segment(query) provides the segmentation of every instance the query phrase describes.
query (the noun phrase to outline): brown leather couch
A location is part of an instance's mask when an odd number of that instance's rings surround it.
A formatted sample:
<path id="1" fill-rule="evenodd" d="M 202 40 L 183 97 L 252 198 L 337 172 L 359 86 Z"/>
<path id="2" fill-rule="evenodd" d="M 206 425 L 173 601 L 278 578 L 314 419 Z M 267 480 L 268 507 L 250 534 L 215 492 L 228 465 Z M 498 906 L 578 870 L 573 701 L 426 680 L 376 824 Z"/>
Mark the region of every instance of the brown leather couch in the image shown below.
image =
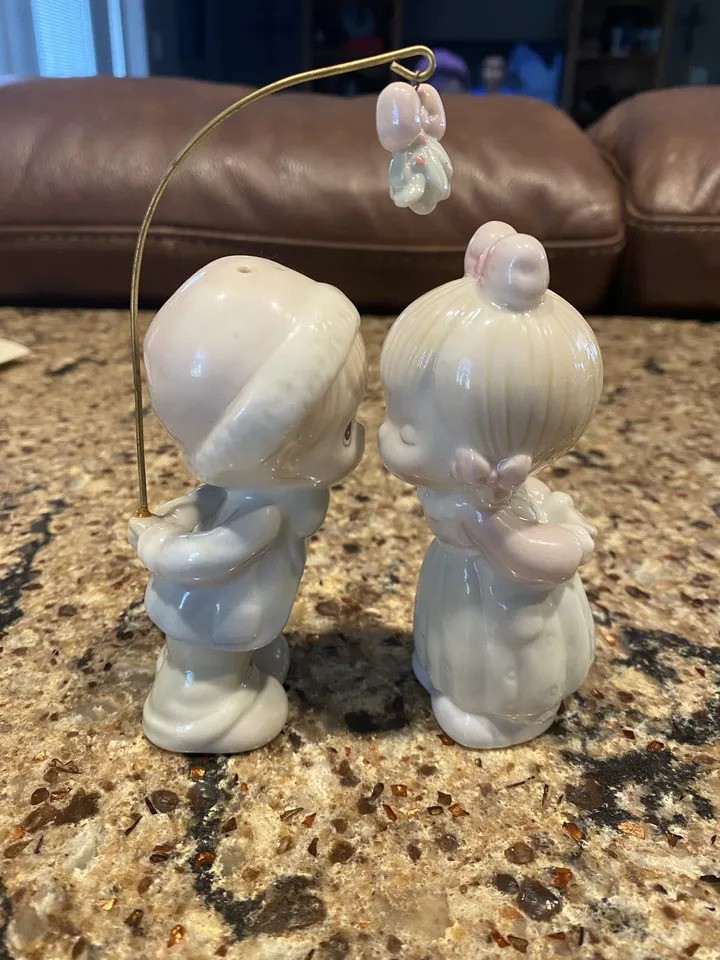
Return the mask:
<path id="1" fill-rule="evenodd" d="M 720 103 L 720 87 L 688 87 L 643 93 L 616 106 L 589 133 L 614 170 L 622 190 L 627 245 L 620 265 L 618 291 L 623 311 L 636 313 L 703 314 L 720 309 Z"/>
<path id="2" fill-rule="evenodd" d="M 387 157 L 375 139 L 373 98 L 344 99 L 303 93 L 283 93 L 248 108 L 211 135 L 177 175 L 159 206 L 146 251 L 140 296 L 146 305 L 158 303 L 205 261 L 238 252 L 270 257 L 342 288 L 361 309 L 397 310 L 423 291 L 460 275 L 465 246 L 474 229 L 486 219 L 501 219 L 542 239 L 549 253 L 553 287 L 584 311 L 695 312 L 719 307 L 720 225 L 720 165 L 713 155 L 720 125 L 720 90 L 709 88 L 648 93 L 618 106 L 586 136 L 565 114 L 539 101 L 516 97 L 447 96 L 448 133 L 444 142 L 455 165 L 452 197 L 427 218 L 394 208 L 387 195 Z M 41 80 L 0 87 L 0 302 L 114 304 L 127 302 L 132 253 L 139 221 L 167 162 L 201 125 L 245 92 L 240 88 L 165 77 L 137 80 L 93 79 Z"/>

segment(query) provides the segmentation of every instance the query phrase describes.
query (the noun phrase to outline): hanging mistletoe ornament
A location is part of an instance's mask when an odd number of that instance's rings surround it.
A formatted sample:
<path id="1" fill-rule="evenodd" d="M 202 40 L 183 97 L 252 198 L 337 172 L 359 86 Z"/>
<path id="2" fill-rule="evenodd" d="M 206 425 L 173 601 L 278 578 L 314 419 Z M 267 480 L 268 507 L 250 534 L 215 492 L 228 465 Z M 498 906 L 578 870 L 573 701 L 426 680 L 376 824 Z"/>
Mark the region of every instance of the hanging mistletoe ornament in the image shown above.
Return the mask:
<path id="1" fill-rule="evenodd" d="M 376 120 L 378 137 L 383 148 L 392 154 L 389 170 L 389 194 L 396 206 L 409 209 L 418 214 L 425 215 L 431 213 L 441 201 L 449 197 L 451 190 L 450 181 L 453 171 L 452 163 L 440 142 L 445 133 L 446 125 L 445 111 L 439 93 L 427 83 L 416 86 L 395 81 L 384 89 L 378 98 Z"/>

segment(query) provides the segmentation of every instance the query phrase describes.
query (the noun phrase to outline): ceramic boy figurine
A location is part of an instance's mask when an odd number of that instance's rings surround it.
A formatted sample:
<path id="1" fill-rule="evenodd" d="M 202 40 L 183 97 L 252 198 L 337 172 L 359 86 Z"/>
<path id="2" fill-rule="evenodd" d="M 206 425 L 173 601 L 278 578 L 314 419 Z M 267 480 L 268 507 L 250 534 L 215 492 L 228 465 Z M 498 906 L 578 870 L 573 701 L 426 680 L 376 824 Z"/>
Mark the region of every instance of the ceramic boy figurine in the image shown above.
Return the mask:
<path id="1" fill-rule="evenodd" d="M 594 623 L 577 569 L 592 555 L 594 530 L 574 508 L 569 495 L 551 492 L 534 474 L 566 453 L 586 429 L 599 400 L 603 367 L 598 346 L 590 327 L 573 307 L 548 289 L 548 264 L 543 246 L 532 237 L 519 235 L 509 225 L 496 222 L 481 226 L 467 248 L 464 277 L 431 291 L 410 305 L 393 325 L 382 350 L 381 371 L 388 413 L 379 433 L 379 450 L 390 471 L 416 488 L 428 522 L 435 536 L 421 568 L 415 605 L 414 672 L 431 695 L 436 721 L 454 740 L 473 748 L 506 746 L 537 736 L 551 724 L 562 699 L 582 684 L 594 656 Z"/>
<path id="2" fill-rule="evenodd" d="M 419 214 L 430 214 L 439 202 L 450 195 L 450 181 L 453 171 L 451 162 L 440 142 L 446 130 L 445 110 L 437 90 L 429 84 L 421 84 L 416 88 L 407 83 L 396 82 L 387 86 L 378 97 L 376 116 L 377 133 L 381 144 L 392 155 L 389 172 L 389 194 L 396 206 L 407 207 Z"/>
<path id="3" fill-rule="evenodd" d="M 209 753 L 247 751 L 267 743 L 281 731 L 287 715 L 287 698 L 282 685 L 289 658 L 282 634 L 305 566 L 307 539 L 322 525 L 329 503 L 328 487 L 354 469 L 363 454 L 364 430 L 354 419 L 366 385 L 366 360 L 357 311 L 342 293 L 277 264 L 253 257 L 233 256 L 214 261 L 190 278 L 157 313 L 145 338 L 144 355 L 153 409 L 204 484 L 191 493 L 164 505 L 155 516 L 130 520 L 130 541 L 151 575 L 146 592 L 146 612 L 167 638 L 143 712 L 143 731 L 154 744 L 172 751 Z"/>

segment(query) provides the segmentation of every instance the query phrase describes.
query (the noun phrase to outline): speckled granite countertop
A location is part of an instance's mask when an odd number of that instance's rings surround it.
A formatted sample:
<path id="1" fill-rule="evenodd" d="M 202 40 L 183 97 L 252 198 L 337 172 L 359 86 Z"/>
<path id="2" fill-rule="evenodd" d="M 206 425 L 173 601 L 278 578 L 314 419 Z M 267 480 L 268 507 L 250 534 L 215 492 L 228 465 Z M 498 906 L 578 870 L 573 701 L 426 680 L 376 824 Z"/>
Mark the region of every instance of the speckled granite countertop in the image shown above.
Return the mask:
<path id="1" fill-rule="evenodd" d="M 717 810 L 720 805 L 718 596 L 720 537 L 718 430 L 720 326 L 608 318 L 595 324 L 606 362 L 606 388 L 598 414 L 578 450 L 548 472 L 549 482 L 571 492 L 601 531 L 586 580 L 598 623 L 598 657 L 589 679 L 548 734 L 527 746 L 478 755 L 440 737 L 410 666 L 411 611 L 416 574 L 429 536 L 413 493 L 383 471 L 372 442 L 382 407 L 375 371 L 385 322 L 365 322 L 373 379 L 363 416 L 371 438 L 362 467 L 335 492 L 328 520 L 315 543 L 288 631 L 293 657 L 289 683 L 291 710 L 286 732 L 267 749 L 235 758 L 185 758 L 160 752 L 143 740 L 138 721 L 161 637 L 142 614 L 145 574 L 125 541 L 126 521 L 134 506 L 133 431 L 124 314 L 111 313 L 2 311 L 0 329 L 31 347 L 30 359 L 2 370 L 2 541 L 0 557 L 0 841 L 0 958 L 210 958 L 470 960 L 523 953 L 532 958 L 717 958 L 720 935 L 720 876 Z M 149 486 L 153 502 L 179 494 L 190 481 L 171 444 L 149 417 Z"/>

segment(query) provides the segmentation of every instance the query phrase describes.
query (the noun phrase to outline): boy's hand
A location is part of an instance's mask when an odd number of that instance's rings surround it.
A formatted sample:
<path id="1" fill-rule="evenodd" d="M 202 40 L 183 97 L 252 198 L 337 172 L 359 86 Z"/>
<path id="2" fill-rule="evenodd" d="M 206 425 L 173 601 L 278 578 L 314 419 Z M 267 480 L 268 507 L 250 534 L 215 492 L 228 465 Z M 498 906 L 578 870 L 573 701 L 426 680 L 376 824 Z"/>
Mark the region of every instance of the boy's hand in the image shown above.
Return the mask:
<path id="1" fill-rule="evenodd" d="M 150 525 L 155 518 L 153 516 L 145 517 L 134 516 L 130 518 L 128 525 L 128 541 L 133 549 L 137 551 L 138 542 L 141 535 Z"/>
<path id="2" fill-rule="evenodd" d="M 160 525 L 167 527 L 173 525 L 173 517 L 159 517 L 155 515 L 145 516 L 135 516 L 130 519 L 128 526 L 128 540 L 133 549 L 137 550 L 139 540 L 142 534 L 152 529 L 157 529 Z M 182 532 L 183 528 L 178 525 L 178 532 Z"/>

